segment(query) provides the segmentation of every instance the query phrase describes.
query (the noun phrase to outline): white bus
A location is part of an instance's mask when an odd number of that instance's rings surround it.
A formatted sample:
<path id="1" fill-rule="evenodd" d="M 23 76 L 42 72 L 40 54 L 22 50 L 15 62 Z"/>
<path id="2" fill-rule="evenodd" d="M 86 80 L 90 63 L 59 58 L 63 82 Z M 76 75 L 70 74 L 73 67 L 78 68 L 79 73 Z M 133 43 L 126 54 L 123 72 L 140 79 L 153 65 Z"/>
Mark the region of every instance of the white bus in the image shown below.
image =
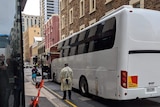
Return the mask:
<path id="1" fill-rule="evenodd" d="M 85 95 L 89 93 L 98 96 L 108 99 L 121 100 L 128 100 L 133 99 L 155 97 L 160 96 L 160 22 L 160 12 L 152 10 L 133 8 L 129 6 L 123 6 L 111 13 L 102 18 L 96 23 L 68 37 L 61 41 L 57 44 L 60 51 L 60 58 L 54 59 L 51 66 L 52 74 L 56 75 L 55 81 L 60 82 L 59 73 L 63 66 L 64 68 L 64 63 L 68 63 L 74 72 L 73 87 L 80 90 L 83 95 Z"/>

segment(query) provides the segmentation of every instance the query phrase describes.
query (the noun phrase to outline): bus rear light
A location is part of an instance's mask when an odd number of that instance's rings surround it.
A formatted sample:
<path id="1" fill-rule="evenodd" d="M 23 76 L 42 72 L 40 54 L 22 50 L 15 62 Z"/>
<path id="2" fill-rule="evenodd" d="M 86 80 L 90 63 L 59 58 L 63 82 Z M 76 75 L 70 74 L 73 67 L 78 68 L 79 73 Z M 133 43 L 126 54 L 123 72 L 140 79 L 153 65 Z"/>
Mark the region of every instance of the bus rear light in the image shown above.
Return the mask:
<path id="1" fill-rule="evenodd" d="M 121 71 L 121 85 L 122 87 L 127 88 L 127 78 L 128 76 L 127 71 Z"/>

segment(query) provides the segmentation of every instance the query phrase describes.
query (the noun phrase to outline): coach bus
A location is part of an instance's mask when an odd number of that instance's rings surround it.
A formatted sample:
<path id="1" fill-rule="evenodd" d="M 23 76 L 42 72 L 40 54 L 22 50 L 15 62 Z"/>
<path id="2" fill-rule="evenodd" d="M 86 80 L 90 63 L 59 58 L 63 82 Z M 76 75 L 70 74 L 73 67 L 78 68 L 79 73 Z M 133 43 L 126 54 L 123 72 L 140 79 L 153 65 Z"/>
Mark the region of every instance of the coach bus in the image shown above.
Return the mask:
<path id="1" fill-rule="evenodd" d="M 60 82 L 59 74 L 65 63 L 68 63 L 73 70 L 74 74 L 73 81 L 73 88 L 79 89 L 83 96 L 89 93 L 106 99 L 121 100 L 129 100 L 133 99 L 155 97 L 160 96 L 160 27 L 159 23 L 160 17 L 160 12 L 158 11 L 144 9 L 134 8 L 130 6 L 122 6 L 111 13 L 103 17 L 99 21 L 92 25 L 82 30 L 71 35 L 60 41 L 56 44 L 58 49 L 60 53 L 60 57 L 53 60 L 51 65 L 52 75 L 54 75 L 55 81 Z"/>

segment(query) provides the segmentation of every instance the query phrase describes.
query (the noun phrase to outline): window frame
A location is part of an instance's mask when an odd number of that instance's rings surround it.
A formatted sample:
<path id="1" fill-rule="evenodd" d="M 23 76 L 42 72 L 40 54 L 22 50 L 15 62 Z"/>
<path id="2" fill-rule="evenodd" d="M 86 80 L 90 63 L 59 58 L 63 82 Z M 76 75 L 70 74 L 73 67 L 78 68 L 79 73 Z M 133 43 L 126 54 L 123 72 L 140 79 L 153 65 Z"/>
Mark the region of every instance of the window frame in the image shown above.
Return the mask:
<path id="1" fill-rule="evenodd" d="M 84 16 L 85 16 L 85 0 L 80 0 L 80 18 Z M 83 4 L 82 5 L 82 3 L 83 3 Z"/>
<path id="2" fill-rule="evenodd" d="M 63 15 L 61 19 L 62 19 L 61 23 L 62 21 L 61 25 L 61 29 L 64 29 L 65 27 L 65 15 Z"/>
<path id="3" fill-rule="evenodd" d="M 73 13 L 73 9 L 72 7 L 69 11 L 69 24 L 72 24 L 73 22 L 73 15 L 74 17 Z"/>
<path id="4" fill-rule="evenodd" d="M 105 3 L 106 4 L 108 4 L 114 0 L 106 0 Z"/>
<path id="5" fill-rule="evenodd" d="M 140 8 L 144 8 L 144 0 L 130 0 L 129 3 L 129 5 L 132 5 L 133 7 L 133 5 L 138 3 L 139 1 L 140 3 Z"/>
<path id="6" fill-rule="evenodd" d="M 96 0 L 90 0 L 89 5 L 89 14 L 94 13 L 92 12 L 96 11 Z"/>

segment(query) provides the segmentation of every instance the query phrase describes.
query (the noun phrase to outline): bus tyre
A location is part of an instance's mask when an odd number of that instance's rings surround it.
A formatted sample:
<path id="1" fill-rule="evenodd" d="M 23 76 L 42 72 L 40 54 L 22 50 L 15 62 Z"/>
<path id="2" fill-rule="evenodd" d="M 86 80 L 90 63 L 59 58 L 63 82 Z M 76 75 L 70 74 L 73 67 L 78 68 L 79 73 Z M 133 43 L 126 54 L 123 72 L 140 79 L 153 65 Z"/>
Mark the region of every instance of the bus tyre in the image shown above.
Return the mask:
<path id="1" fill-rule="evenodd" d="M 86 96 L 88 96 L 88 85 L 87 81 L 85 77 L 81 77 L 80 80 L 79 84 L 79 88 L 81 93 L 81 95 Z"/>

